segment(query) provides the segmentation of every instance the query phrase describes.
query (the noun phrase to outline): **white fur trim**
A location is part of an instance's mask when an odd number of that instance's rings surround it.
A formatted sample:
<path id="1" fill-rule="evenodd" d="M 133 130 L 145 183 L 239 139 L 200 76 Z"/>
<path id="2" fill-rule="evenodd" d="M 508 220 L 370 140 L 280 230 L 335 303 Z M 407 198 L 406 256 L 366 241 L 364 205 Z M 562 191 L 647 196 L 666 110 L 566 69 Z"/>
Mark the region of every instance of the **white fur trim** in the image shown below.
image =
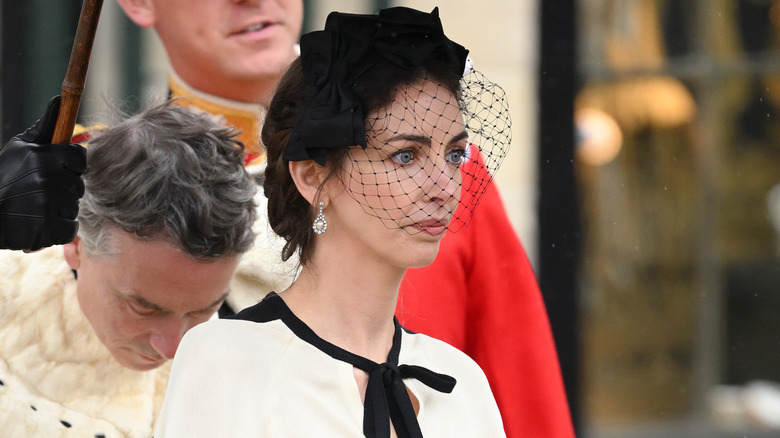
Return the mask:
<path id="1" fill-rule="evenodd" d="M 141 372 L 130 370 L 119 365 L 99 340 L 81 311 L 76 294 L 76 282 L 62 255 L 62 247 L 55 247 L 31 254 L 0 250 L 0 379 L 5 383 L 0 388 L 0 422 L 5 436 L 46 437 L 95 436 L 95 430 L 101 430 L 106 436 L 149 437 L 163 396 L 170 364 L 151 371 Z M 9 430 L 19 430 L 19 434 L 5 435 Z M 60 420 L 72 425 L 67 428 Z"/>

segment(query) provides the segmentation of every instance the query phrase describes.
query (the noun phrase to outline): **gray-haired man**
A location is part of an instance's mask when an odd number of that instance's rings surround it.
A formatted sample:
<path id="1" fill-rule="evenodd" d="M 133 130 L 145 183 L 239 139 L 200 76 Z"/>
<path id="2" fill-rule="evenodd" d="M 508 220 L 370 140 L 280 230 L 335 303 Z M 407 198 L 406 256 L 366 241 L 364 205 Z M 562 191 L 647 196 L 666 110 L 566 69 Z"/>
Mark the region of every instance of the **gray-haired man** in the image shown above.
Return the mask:
<path id="1" fill-rule="evenodd" d="M 210 318 L 224 301 L 240 256 L 253 244 L 256 209 L 253 199 L 256 186 L 243 167 L 244 151 L 233 130 L 215 125 L 208 116 L 180 106 L 166 104 L 143 112 L 95 135 L 89 142 L 84 196 L 79 204 L 79 234 L 72 243 L 31 254 L 14 251 L 0 251 L 0 421 L 7 436 L 149 437 L 167 381 L 168 367 L 163 365 L 174 355 L 180 339 L 189 328 Z"/>

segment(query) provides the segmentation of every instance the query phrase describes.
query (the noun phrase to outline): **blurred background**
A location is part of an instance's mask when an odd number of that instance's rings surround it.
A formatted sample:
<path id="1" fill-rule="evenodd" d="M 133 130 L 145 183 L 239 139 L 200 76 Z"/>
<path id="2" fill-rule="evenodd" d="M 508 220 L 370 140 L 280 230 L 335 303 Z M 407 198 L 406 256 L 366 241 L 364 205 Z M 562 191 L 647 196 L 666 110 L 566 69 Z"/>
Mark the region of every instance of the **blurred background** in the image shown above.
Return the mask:
<path id="1" fill-rule="evenodd" d="M 494 0 L 482 2 L 453 0 L 438 4 L 447 34 L 471 50 L 476 67 L 507 90 L 513 119 L 513 146 L 496 179 L 514 224 L 534 264 L 547 305 L 578 437 L 780 437 L 780 122 L 780 0 Z M 0 119 L 3 143 L 39 118 L 49 98 L 60 93 L 81 5 L 79 0 L 4 0 L 2 4 L 2 81 Z M 113 0 L 105 0 L 79 117 L 81 123 L 89 124 L 103 120 L 112 104 L 131 112 L 166 95 L 167 60 L 153 32 L 139 29 L 126 19 Z M 305 1 L 305 30 L 321 29 L 328 11 L 367 12 L 399 4 L 432 10 L 436 1 Z"/>

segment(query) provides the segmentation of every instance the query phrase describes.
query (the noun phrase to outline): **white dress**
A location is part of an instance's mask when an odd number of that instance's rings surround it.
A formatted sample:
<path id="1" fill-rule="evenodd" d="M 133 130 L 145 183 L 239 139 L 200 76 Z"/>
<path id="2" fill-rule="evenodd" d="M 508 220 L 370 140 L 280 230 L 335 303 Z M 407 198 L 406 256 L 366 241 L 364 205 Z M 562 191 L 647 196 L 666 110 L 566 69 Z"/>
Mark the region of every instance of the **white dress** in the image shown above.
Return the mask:
<path id="1" fill-rule="evenodd" d="M 155 437 L 333 437 L 388 436 L 390 416 L 400 438 L 408 427 L 408 436 L 443 437 L 505 437 L 501 417 L 483 372 L 469 357 L 447 344 L 424 335 L 408 332 L 396 323 L 396 334 L 387 363 L 379 364 L 348 352 L 320 338 L 295 316 L 278 295 L 272 293 L 261 302 L 238 315 L 242 320 L 213 320 L 195 327 L 185 335 L 175 358 Z M 353 374 L 353 365 L 370 373 L 365 401 L 363 405 Z M 405 388 L 411 391 L 419 402 L 419 413 L 415 416 Z"/>

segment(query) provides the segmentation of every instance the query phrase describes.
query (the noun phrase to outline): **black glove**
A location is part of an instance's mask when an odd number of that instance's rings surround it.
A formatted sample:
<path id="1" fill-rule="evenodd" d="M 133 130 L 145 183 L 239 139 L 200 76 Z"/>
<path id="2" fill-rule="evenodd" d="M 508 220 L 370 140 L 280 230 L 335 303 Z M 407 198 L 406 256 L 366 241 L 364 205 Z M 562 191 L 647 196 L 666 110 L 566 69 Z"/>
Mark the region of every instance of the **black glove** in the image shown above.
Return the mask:
<path id="1" fill-rule="evenodd" d="M 78 211 L 78 199 L 84 195 L 84 184 L 81 178 L 86 166 L 86 149 L 77 144 L 51 145 L 61 97 L 57 96 L 50 100 L 43 116 L 37 123 L 23 133 L 12 138 L 0 148 L 0 249 L 36 250 L 53 245 L 69 243 L 74 239 L 78 229 L 77 215 Z"/>

